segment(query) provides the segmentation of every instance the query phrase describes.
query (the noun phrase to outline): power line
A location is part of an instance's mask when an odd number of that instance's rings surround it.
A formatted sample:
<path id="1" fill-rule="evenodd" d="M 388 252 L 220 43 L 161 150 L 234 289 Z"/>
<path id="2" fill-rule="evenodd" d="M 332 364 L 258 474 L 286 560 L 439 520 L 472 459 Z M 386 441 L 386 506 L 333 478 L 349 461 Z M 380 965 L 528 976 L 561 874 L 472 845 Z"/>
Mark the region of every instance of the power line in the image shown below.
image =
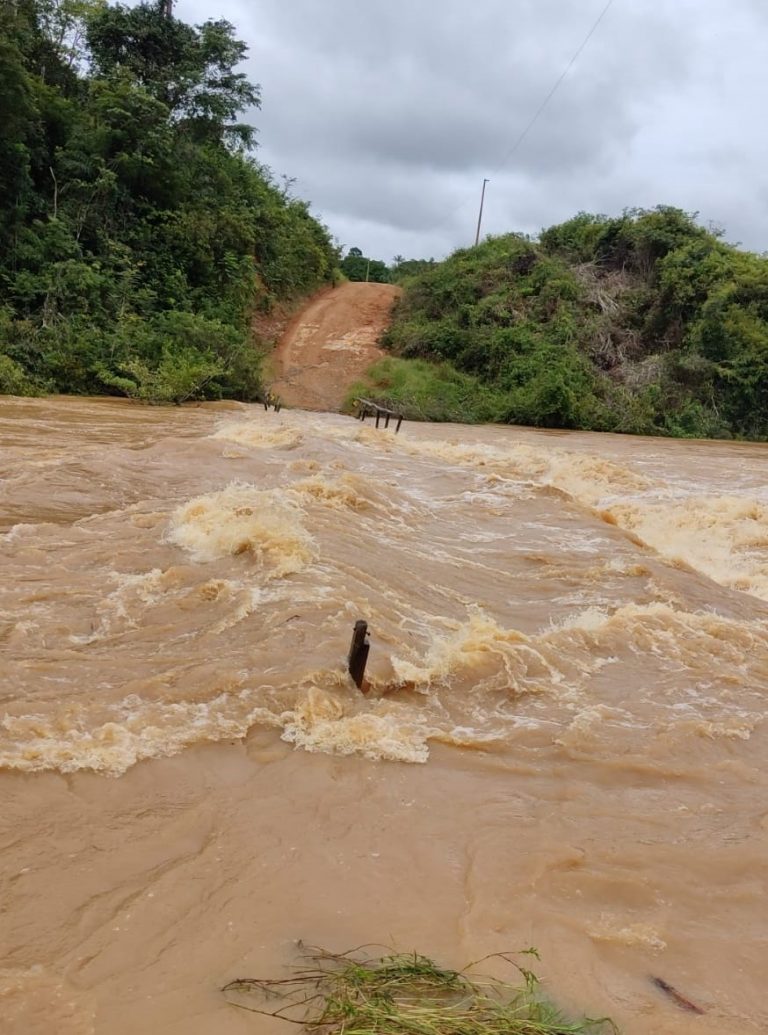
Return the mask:
<path id="1" fill-rule="evenodd" d="M 497 172 L 504 167 L 526 138 L 542 114 L 585 49 L 616 0 L 608 0 L 608 1 L 579 47 L 573 55 L 563 71 L 541 103 L 536 111 L 493 172 Z"/>
<path id="2" fill-rule="evenodd" d="M 552 87 L 542 101 L 531 118 L 497 166 L 493 169 L 494 173 L 500 171 L 517 151 L 555 95 L 571 70 L 589 43 L 616 0 L 608 0 L 585 37 Z M 457 211 L 466 206 L 472 199 L 469 195 L 465 200 L 456 205 L 450 210 L 449 215 L 453 215 Z M 433 225 L 432 229 L 436 229 L 447 224 L 446 218 Z"/>

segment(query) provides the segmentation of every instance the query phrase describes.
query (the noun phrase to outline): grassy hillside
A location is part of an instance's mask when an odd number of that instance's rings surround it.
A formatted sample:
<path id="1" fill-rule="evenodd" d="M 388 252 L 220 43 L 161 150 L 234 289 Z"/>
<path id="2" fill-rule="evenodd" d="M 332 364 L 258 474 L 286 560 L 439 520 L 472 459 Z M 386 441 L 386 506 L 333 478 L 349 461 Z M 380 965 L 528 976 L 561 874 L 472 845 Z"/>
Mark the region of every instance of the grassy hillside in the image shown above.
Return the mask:
<path id="1" fill-rule="evenodd" d="M 534 425 L 654 434 L 764 438 L 768 436 L 768 260 L 728 245 L 680 210 L 662 207 L 652 211 L 632 211 L 616 219 L 584 214 L 543 232 L 538 242 L 516 234 L 490 239 L 476 248 L 464 249 L 408 279 L 385 344 L 396 356 L 373 369 L 367 391 L 404 406 L 413 415 L 429 419 L 496 420 Z"/>
<path id="2" fill-rule="evenodd" d="M 228 396 L 251 399 L 260 391 L 259 359 L 247 332 L 250 317 L 279 301 L 307 294 L 331 279 L 338 257 L 326 229 L 310 216 L 306 203 L 292 198 L 253 157 L 254 130 L 237 119 L 259 102 L 259 89 L 237 70 L 247 49 L 228 22 L 214 19 L 196 27 L 166 16 L 161 1 L 152 0 L 130 7 L 101 0 L 19 0 L 0 5 L 0 108 L 5 115 L 0 143 L 0 393 L 68 392 L 121 394 L 159 401 Z"/>

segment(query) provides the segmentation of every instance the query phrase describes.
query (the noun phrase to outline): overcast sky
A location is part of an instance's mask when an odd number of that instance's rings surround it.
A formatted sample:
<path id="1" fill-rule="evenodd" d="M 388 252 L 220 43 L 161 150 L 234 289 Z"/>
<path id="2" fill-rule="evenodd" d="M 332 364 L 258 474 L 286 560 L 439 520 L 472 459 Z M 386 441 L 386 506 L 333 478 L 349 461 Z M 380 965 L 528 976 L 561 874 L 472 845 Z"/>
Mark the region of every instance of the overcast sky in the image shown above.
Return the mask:
<path id="1" fill-rule="evenodd" d="M 583 210 L 615 214 L 630 206 L 677 205 L 725 227 L 727 239 L 761 251 L 768 250 L 768 0 L 616 0 L 561 87 L 517 152 L 505 161 L 514 142 L 570 60 L 605 5 L 604 0 L 220 0 L 176 0 L 176 15 L 195 24 L 209 17 L 227 17 L 250 47 L 247 71 L 262 87 L 262 109 L 252 115 L 260 137 L 259 158 L 276 173 L 296 177 L 295 192 L 307 199 L 341 244 L 389 262 L 394 255 L 437 258 L 473 241 L 482 179 L 489 177 L 483 232 L 537 231 Z"/>

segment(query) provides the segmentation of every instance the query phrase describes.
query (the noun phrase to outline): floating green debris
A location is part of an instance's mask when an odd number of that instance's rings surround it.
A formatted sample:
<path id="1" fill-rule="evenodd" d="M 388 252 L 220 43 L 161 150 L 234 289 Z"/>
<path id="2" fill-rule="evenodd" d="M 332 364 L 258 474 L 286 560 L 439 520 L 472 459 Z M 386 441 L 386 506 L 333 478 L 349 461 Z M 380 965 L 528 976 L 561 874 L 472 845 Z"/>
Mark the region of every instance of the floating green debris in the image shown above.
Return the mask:
<path id="1" fill-rule="evenodd" d="M 617 1028 L 610 1019 L 569 1021 L 543 996 L 535 974 L 506 953 L 487 957 L 513 965 L 520 981 L 514 984 L 488 978 L 469 976 L 480 964 L 474 964 L 461 971 L 442 968 L 427 957 L 416 954 L 360 957 L 360 949 L 337 955 L 320 949 L 305 954 L 291 977 L 280 979 L 238 979 L 225 985 L 223 992 L 232 1006 L 302 1025 L 307 1032 L 321 1032 L 325 1035 L 609 1035 L 617 1035 Z"/>

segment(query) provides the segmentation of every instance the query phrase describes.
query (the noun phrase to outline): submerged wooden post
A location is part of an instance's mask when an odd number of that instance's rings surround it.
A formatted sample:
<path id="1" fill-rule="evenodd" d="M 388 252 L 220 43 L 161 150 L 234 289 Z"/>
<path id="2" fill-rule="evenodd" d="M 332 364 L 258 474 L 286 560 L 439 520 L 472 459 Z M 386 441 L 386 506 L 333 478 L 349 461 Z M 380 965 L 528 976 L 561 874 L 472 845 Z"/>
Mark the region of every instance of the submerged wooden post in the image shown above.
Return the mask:
<path id="1" fill-rule="evenodd" d="M 403 415 L 399 415 L 395 431 L 396 435 L 399 431 L 403 420 Z"/>
<path id="2" fill-rule="evenodd" d="M 370 646 L 368 639 L 368 626 L 366 621 L 360 620 L 355 622 L 348 658 L 348 670 L 358 689 L 362 689 L 365 672 Z"/>

